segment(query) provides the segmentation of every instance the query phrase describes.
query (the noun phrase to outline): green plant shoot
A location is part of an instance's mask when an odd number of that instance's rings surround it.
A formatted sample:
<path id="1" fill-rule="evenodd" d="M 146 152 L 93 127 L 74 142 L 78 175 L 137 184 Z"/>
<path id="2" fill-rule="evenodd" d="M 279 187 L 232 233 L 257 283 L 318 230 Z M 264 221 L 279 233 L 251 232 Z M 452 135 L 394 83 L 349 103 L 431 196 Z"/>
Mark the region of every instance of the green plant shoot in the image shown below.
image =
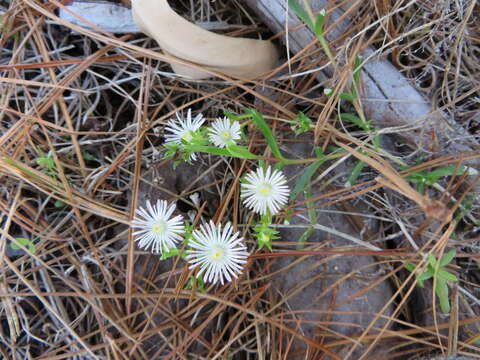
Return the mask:
<path id="1" fill-rule="evenodd" d="M 19 237 L 14 239 L 23 246 L 27 248 L 30 253 L 35 254 L 36 250 L 36 247 L 34 243 L 34 240 L 32 240 L 25 238 Z M 12 242 L 11 241 L 10 247 L 14 250 L 19 250 L 21 249 L 16 243 Z"/>
<path id="2" fill-rule="evenodd" d="M 447 271 L 445 268 L 454 258 L 456 254 L 456 250 L 452 249 L 441 258 L 438 260 L 431 254 L 426 255 L 428 261 L 426 270 L 420 273 L 414 264 L 406 263 L 405 266 L 408 270 L 415 273 L 416 280 L 419 287 L 424 287 L 424 282 L 434 277 L 435 289 L 435 293 L 439 300 L 442 313 L 450 313 L 450 308 L 448 282 L 458 282 L 458 278 L 453 274 Z"/>

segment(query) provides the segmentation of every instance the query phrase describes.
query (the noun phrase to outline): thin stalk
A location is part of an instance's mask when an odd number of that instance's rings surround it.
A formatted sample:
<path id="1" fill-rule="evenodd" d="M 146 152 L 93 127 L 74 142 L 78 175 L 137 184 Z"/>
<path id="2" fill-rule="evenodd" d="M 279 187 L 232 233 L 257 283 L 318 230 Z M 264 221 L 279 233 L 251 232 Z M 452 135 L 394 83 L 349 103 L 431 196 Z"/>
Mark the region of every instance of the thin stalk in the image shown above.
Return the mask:
<path id="1" fill-rule="evenodd" d="M 308 0 L 303 0 L 304 6 L 311 20 L 312 24 L 315 24 L 315 18 L 312 10 Z"/>
<path id="2" fill-rule="evenodd" d="M 317 37 L 324 51 L 332 64 L 333 65 L 335 66 L 336 65 L 335 60 L 332 53 L 330 49 L 326 38 L 322 35 L 318 35 Z"/>

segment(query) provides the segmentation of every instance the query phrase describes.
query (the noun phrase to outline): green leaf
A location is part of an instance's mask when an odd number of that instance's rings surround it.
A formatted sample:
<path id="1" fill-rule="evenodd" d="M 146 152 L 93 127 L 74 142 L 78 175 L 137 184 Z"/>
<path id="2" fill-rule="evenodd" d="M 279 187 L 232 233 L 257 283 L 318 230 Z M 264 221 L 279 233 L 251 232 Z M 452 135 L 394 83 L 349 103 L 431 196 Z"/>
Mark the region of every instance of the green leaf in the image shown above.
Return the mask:
<path id="1" fill-rule="evenodd" d="M 441 168 L 428 172 L 418 172 L 417 174 L 420 174 L 421 177 L 423 177 L 423 182 L 429 185 L 431 185 L 435 183 L 441 178 L 447 176 L 451 176 L 455 174 L 455 172 L 456 166 L 450 165 L 448 165 Z M 465 167 L 464 166 L 460 166 L 456 174 L 461 175 L 464 171 Z M 416 174 L 414 174 L 413 174 L 409 176 L 412 176 Z"/>
<path id="2" fill-rule="evenodd" d="M 415 270 L 415 265 L 414 265 L 410 263 L 405 263 L 404 265 L 406 269 L 410 271 L 410 272 L 414 272 Z"/>
<path id="3" fill-rule="evenodd" d="M 423 171 L 419 171 L 413 174 L 407 176 L 406 179 L 414 183 L 431 185 L 437 182 L 441 178 L 447 176 L 451 176 L 455 174 L 456 166 L 450 165 L 445 166 L 429 172 Z M 465 167 L 460 165 L 457 172 L 457 176 L 463 174 Z M 402 170 L 409 170 L 406 168 Z"/>
<path id="4" fill-rule="evenodd" d="M 455 174 L 455 169 L 458 168 L 454 165 L 448 165 L 434 170 L 428 173 L 428 177 L 434 184 L 439 178 L 447 176 L 451 176 Z M 463 166 L 459 166 L 456 175 L 461 175 L 464 171 L 465 167 Z"/>
<path id="5" fill-rule="evenodd" d="M 354 66 L 353 77 L 353 78 L 357 88 L 360 86 L 360 79 L 363 61 L 363 57 L 359 55 L 355 58 Z"/>
<path id="6" fill-rule="evenodd" d="M 325 9 L 322 9 L 319 13 L 315 22 L 314 29 L 315 34 L 318 36 L 323 36 L 323 28 L 325 20 L 326 14 L 326 13 Z"/>
<path id="7" fill-rule="evenodd" d="M 198 278 L 193 275 L 191 275 L 189 279 L 189 280 L 185 286 L 185 289 L 189 289 L 189 290 L 195 287 L 198 291 L 204 293 L 205 291 L 205 285 L 202 277 L 198 277 Z"/>
<path id="8" fill-rule="evenodd" d="M 342 99 L 353 103 L 356 97 L 354 97 L 356 96 L 350 93 L 342 93 L 344 92 L 340 93 L 339 97 Z"/>
<path id="9" fill-rule="evenodd" d="M 362 161 L 358 161 L 352 170 L 345 184 L 346 188 L 347 187 L 354 185 L 356 183 L 359 176 L 366 165 L 367 164 Z"/>
<path id="10" fill-rule="evenodd" d="M 428 269 L 428 270 L 423 273 L 422 273 L 417 276 L 417 280 L 424 281 L 429 279 L 433 277 L 433 271 L 430 269 Z"/>
<path id="11" fill-rule="evenodd" d="M 227 149 L 230 153 L 232 157 L 242 158 L 247 159 L 257 159 L 257 156 L 248 151 L 247 147 L 240 146 L 233 144 L 229 144 L 231 145 L 227 145 Z"/>
<path id="12" fill-rule="evenodd" d="M 305 205 L 307 206 L 307 211 L 309 220 L 311 224 L 315 224 L 318 223 L 317 214 L 317 212 L 314 206 L 314 202 L 309 202 Z M 303 248 L 305 246 L 301 243 L 307 242 L 310 236 L 315 232 L 315 228 L 313 227 L 309 227 L 300 237 L 298 241 L 301 245 L 299 245 L 299 249 Z M 313 195 L 309 186 L 308 186 L 304 193 L 305 195 L 304 194 L 305 199 L 310 199 Z"/>
<path id="13" fill-rule="evenodd" d="M 429 253 L 427 256 L 429 264 L 434 268 L 436 267 L 437 261 L 433 254 Z"/>
<path id="14" fill-rule="evenodd" d="M 57 208 L 61 208 L 65 206 L 66 204 L 63 202 L 59 200 L 56 200 L 54 204 L 54 207 Z"/>
<path id="15" fill-rule="evenodd" d="M 311 235 L 315 232 L 315 228 L 311 227 L 309 227 L 300 237 L 297 241 L 301 244 L 298 246 L 298 249 L 302 249 L 304 248 L 304 244 L 303 243 L 307 242 Z"/>
<path id="16" fill-rule="evenodd" d="M 308 166 L 296 184 L 291 193 L 290 197 L 290 201 L 294 201 L 297 198 L 301 191 L 307 187 L 310 182 L 312 177 L 318 169 L 326 160 L 322 159 Z"/>
<path id="17" fill-rule="evenodd" d="M 225 116 L 231 120 L 236 121 L 238 121 L 242 119 L 242 117 L 234 114 L 226 110 L 224 110 L 224 116 Z"/>
<path id="18" fill-rule="evenodd" d="M 24 246 L 27 246 L 30 242 L 30 240 L 25 238 L 15 238 L 15 240 L 19 243 Z M 20 248 L 16 243 L 12 242 L 11 244 L 11 248 L 14 250 L 20 250 Z"/>
<path id="19" fill-rule="evenodd" d="M 422 172 L 418 172 L 407 176 L 406 177 L 407 180 L 413 183 L 419 184 L 421 183 L 425 183 L 427 178 L 426 177 L 426 173 Z"/>
<path id="20" fill-rule="evenodd" d="M 381 147 L 381 145 L 380 136 L 377 135 L 372 138 L 372 144 L 373 144 L 376 151 L 378 151 Z M 376 128 L 375 130 L 377 130 Z"/>
<path id="21" fill-rule="evenodd" d="M 160 258 L 161 260 L 165 260 L 169 258 L 174 256 L 181 255 L 181 250 L 180 250 L 177 248 L 173 248 L 166 250 L 164 249 Z"/>
<path id="22" fill-rule="evenodd" d="M 210 146 L 202 145 L 185 145 L 185 149 L 188 151 L 195 152 L 200 152 L 209 153 L 215 155 L 228 156 L 226 157 L 231 156 L 230 152 L 227 149 Z"/>
<path id="23" fill-rule="evenodd" d="M 35 254 L 36 250 L 36 246 L 34 244 L 30 239 L 18 237 L 14 239 L 22 245 L 28 248 L 29 249 L 27 250 L 33 254 Z M 16 243 L 12 242 L 11 241 L 10 247 L 14 250 L 19 250 L 21 249 Z"/>
<path id="24" fill-rule="evenodd" d="M 326 156 L 325 155 L 325 154 L 322 148 L 318 146 L 315 146 L 314 149 L 314 151 L 317 157 L 321 159 Z"/>
<path id="25" fill-rule="evenodd" d="M 271 239 L 265 237 L 261 237 L 259 238 L 258 239 L 258 249 L 260 250 L 264 247 L 265 247 L 270 251 L 272 251 L 272 246 Z"/>
<path id="26" fill-rule="evenodd" d="M 419 185 L 418 183 L 417 190 L 420 194 L 424 194 L 425 192 L 425 185 L 424 183 L 420 183 Z"/>
<path id="27" fill-rule="evenodd" d="M 299 113 L 295 119 L 294 118 L 295 135 L 299 135 L 308 131 L 309 131 L 312 125 L 312 120 L 308 117 L 302 112 L 299 112 Z"/>
<path id="28" fill-rule="evenodd" d="M 335 63 L 335 61 L 331 51 L 327 40 L 325 36 L 322 35 L 324 34 L 319 34 L 321 35 L 317 35 L 317 37 L 325 53 L 329 59 L 332 63 Z"/>
<path id="29" fill-rule="evenodd" d="M 436 283 L 435 292 L 438 298 L 439 298 L 441 310 L 444 313 L 450 313 L 449 294 L 448 285 L 447 285 L 446 281 L 440 278 L 437 278 Z"/>
<path id="30" fill-rule="evenodd" d="M 82 155 L 84 159 L 84 160 L 89 161 L 96 160 L 96 159 L 93 155 L 86 151 L 84 151 L 83 150 Z"/>
<path id="31" fill-rule="evenodd" d="M 443 256 L 440 262 L 440 267 L 444 267 L 450 263 L 454 258 L 456 254 L 456 250 L 454 249 L 451 250 Z"/>
<path id="32" fill-rule="evenodd" d="M 450 282 L 458 282 L 458 280 L 457 276 L 443 269 L 439 269 L 438 274 L 437 272 L 438 277 Z"/>
<path id="33" fill-rule="evenodd" d="M 52 157 L 40 157 L 36 159 L 36 163 L 40 166 L 47 169 L 51 170 L 55 168 L 55 163 Z"/>
<path id="34" fill-rule="evenodd" d="M 310 29 L 314 30 L 314 26 L 312 20 L 305 9 L 295 0 L 288 0 L 288 4 L 289 6 L 294 12 Z"/>
<path id="35" fill-rule="evenodd" d="M 256 110 L 251 108 L 246 109 L 246 113 L 250 115 L 256 124 L 263 134 L 272 152 L 277 159 L 283 160 L 284 158 L 280 151 L 279 147 L 272 132 L 270 128 L 266 122 L 262 114 Z"/>
<path id="36" fill-rule="evenodd" d="M 310 182 L 312 177 L 321 165 L 329 159 L 324 153 L 321 147 L 316 146 L 314 150 L 316 155 L 319 159 L 318 161 L 311 164 L 307 167 L 293 189 L 290 196 L 290 201 L 294 201 L 297 198 L 301 191 L 307 187 Z"/>
<path id="37" fill-rule="evenodd" d="M 314 204 L 313 202 L 309 202 L 306 204 L 307 208 L 307 212 L 309 220 L 312 224 L 317 224 L 318 222 L 317 216 L 317 212 L 314 206 Z M 308 199 L 312 197 L 314 197 L 309 186 L 308 188 L 305 192 L 305 198 Z"/>
<path id="38" fill-rule="evenodd" d="M 340 115 L 339 113 L 339 117 L 342 121 L 344 120 L 348 121 L 356 125 L 363 130 L 368 132 L 372 130 L 369 122 L 366 122 L 361 119 L 357 116 L 349 113 L 341 113 Z"/>
<path id="39" fill-rule="evenodd" d="M 253 228 L 254 232 L 254 236 L 257 240 L 258 245 L 260 250 L 265 247 L 272 251 L 272 240 L 280 238 L 277 235 L 278 231 L 270 227 L 272 220 L 272 216 L 268 214 L 262 216 L 259 223 Z"/>

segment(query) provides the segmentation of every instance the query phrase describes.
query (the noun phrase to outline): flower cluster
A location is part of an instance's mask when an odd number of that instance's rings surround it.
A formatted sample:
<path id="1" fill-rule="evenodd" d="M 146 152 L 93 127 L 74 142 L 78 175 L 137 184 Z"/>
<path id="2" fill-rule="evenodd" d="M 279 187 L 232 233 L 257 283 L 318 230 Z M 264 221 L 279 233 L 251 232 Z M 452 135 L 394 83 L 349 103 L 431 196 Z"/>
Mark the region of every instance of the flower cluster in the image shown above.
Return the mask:
<path id="1" fill-rule="evenodd" d="M 199 268 L 196 278 L 203 278 L 203 282 L 219 283 L 223 285 L 225 281 L 231 281 L 241 273 L 249 255 L 247 249 L 239 232 L 235 232 L 230 222 L 216 225 L 212 221 L 187 234 L 182 215 L 174 215 L 176 205 L 159 200 L 153 206 L 148 200 L 145 208 L 139 207 L 130 226 L 139 229 L 133 232 L 140 248 L 162 255 L 162 259 L 167 254 L 180 254 L 177 248 L 178 243 L 184 240 L 188 247 L 184 257 L 190 264 L 189 269 Z M 285 177 L 280 170 L 274 170 L 269 165 L 265 170 L 262 166 L 246 174 L 241 183 L 241 196 L 245 206 L 262 217 L 263 226 L 255 230 L 262 237 L 274 238 L 275 230 L 268 228 L 272 215 L 278 214 L 287 203 L 290 191 Z M 240 124 L 236 121 L 231 122 L 229 118 L 218 119 L 207 129 L 201 128 L 205 120 L 200 113 L 192 119 L 191 110 L 188 110 L 185 120 L 177 112 L 177 121 L 169 121 L 165 129 L 169 133 L 165 136 L 167 148 L 186 150 L 193 144 L 205 144 L 206 138 L 217 148 L 232 148 L 241 137 Z M 188 155 L 187 160 L 196 160 L 196 153 L 185 151 Z M 240 146 L 234 149 L 239 152 Z"/>
<path id="2" fill-rule="evenodd" d="M 185 161 L 196 161 L 196 155 L 193 149 L 198 146 L 210 145 L 205 141 L 209 140 L 215 147 L 222 148 L 234 145 L 241 137 L 241 132 L 240 125 L 237 120 L 232 122 L 227 117 L 217 119 L 206 131 L 201 127 L 205 121 L 202 114 L 198 114 L 192 121 L 191 109 L 188 109 L 186 118 L 182 118 L 177 112 L 177 121 L 170 120 L 164 129 L 169 133 L 165 135 L 165 147 L 170 150 L 169 155 L 173 155 L 178 149 L 183 155 Z"/>
<path id="3" fill-rule="evenodd" d="M 197 277 L 204 275 L 203 281 L 215 283 L 219 282 L 223 285 L 225 280 L 230 281 L 238 276 L 247 260 L 249 254 L 243 242 L 243 238 L 239 237 L 239 232 L 233 233 L 232 223 L 227 223 L 223 229 L 221 225 L 215 225 L 211 220 L 210 223 L 200 227 L 200 230 L 193 230 L 192 241 L 188 243 L 192 249 L 188 250 L 186 258 L 191 265 L 190 269 L 200 267 Z M 147 210 L 141 208 L 137 210 L 137 215 L 131 223 L 132 227 L 141 229 L 133 233 L 140 248 L 160 254 L 176 249 L 176 243 L 184 237 L 185 229 L 182 215 L 172 216 L 175 209 L 175 204 L 168 205 L 166 201 L 160 201 L 153 205 L 147 200 Z"/>

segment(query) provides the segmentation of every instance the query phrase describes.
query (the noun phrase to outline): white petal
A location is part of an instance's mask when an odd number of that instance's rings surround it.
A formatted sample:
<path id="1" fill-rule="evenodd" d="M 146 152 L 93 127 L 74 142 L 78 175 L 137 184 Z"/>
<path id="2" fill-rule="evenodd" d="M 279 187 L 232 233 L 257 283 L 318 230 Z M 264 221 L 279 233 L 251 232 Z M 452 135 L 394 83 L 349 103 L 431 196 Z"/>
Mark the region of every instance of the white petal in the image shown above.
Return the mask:
<path id="1" fill-rule="evenodd" d="M 219 283 L 224 284 L 225 280 L 230 281 L 242 271 L 243 266 L 247 261 L 249 254 L 243 244 L 243 239 L 238 237 L 238 232 L 232 235 L 234 229 L 228 222 L 223 229 L 221 225 L 216 226 L 212 221 L 201 226 L 199 230 L 194 230 L 193 234 L 194 240 L 189 244 L 196 250 L 188 250 L 186 258 L 190 265 L 190 269 L 200 267 L 196 277 L 203 277 L 205 282 Z"/>
<path id="2" fill-rule="evenodd" d="M 146 209 L 140 207 L 136 212 L 137 216 L 141 216 L 143 218 L 135 217 L 131 222 L 131 227 L 140 229 L 133 232 L 134 237 L 140 248 L 161 254 L 164 249 L 169 249 L 174 248 L 177 242 L 181 240 L 184 230 L 183 218 L 180 214 L 172 218 L 170 217 L 175 209 L 175 204 L 169 204 L 163 200 L 158 200 L 154 206 L 147 200 Z M 165 227 L 155 230 L 154 226 L 160 223 Z"/>
<path id="3" fill-rule="evenodd" d="M 183 119 L 178 112 L 176 113 L 177 121 L 172 120 L 168 121 L 165 130 L 172 134 L 166 134 L 165 137 L 166 143 L 172 143 L 182 144 L 182 138 L 186 133 L 191 132 L 195 132 L 201 127 L 205 120 L 200 112 L 192 122 L 191 113 L 190 107 L 187 111 L 187 115 L 186 119 Z M 193 152 L 190 157 L 190 160 L 196 160 L 196 156 Z"/>
<path id="4" fill-rule="evenodd" d="M 242 183 L 241 188 L 241 194 L 245 206 L 257 213 L 264 215 L 268 212 L 273 215 L 279 212 L 283 206 L 287 204 L 290 191 L 287 185 L 285 185 L 287 181 L 282 172 L 278 170 L 272 170 L 270 166 L 265 171 L 260 167 L 256 171 L 248 173 L 245 177 L 246 183 Z M 262 190 L 267 186 L 270 190 L 266 193 Z"/>

